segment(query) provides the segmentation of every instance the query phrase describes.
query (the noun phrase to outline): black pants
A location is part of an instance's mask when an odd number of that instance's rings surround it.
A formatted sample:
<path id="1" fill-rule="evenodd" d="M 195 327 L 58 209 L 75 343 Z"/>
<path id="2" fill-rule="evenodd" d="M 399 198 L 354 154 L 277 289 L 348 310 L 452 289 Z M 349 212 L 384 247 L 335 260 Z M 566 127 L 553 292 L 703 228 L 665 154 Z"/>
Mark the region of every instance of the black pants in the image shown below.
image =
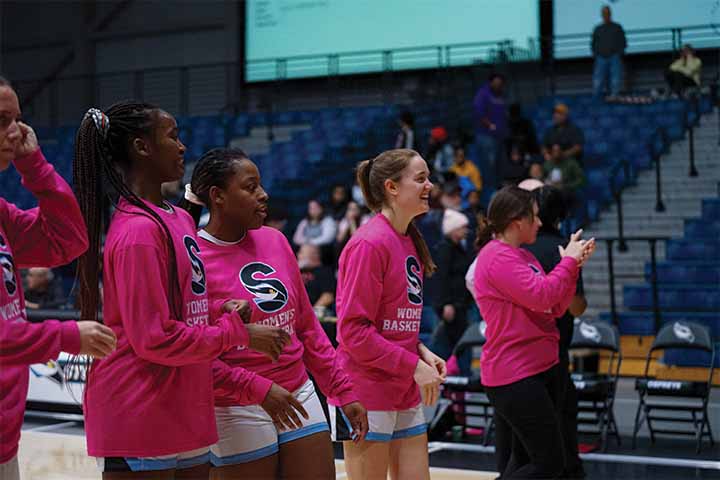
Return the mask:
<path id="1" fill-rule="evenodd" d="M 570 375 L 569 366 L 568 352 L 561 349 L 560 354 L 559 373 L 563 386 L 558 404 L 558 415 L 563 443 L 563 448 L 565 460 L 565 470 L 563 478 L 583 478 L 585 474 L 578 453 L 577 417 L 578 415 L 578 394 Z"/>
<path id="2" fill-rule="evenodd" d="M 546 371 L 508 385 L 497 387 L 484 387 L 495 413 L 496 461 L 502 480 L 521 478 L 557 478 L 563 473 L 565 465 L 562 436 L 558 418 L 558 409 L 559 401 L 564 389 L 564 383 L 560 375 L 560 368 L 556 365 Z"/>
<path id="3" fill-rule="evenodd" d="M 696 87 L 697 85 L 693 79 L 687 76 L 680 72 L 675 71 L 667 70 L 665 76 L 667 82 L 671 90 L 675 93 L 679 95 L 687 88 L 692 87 Z"/>

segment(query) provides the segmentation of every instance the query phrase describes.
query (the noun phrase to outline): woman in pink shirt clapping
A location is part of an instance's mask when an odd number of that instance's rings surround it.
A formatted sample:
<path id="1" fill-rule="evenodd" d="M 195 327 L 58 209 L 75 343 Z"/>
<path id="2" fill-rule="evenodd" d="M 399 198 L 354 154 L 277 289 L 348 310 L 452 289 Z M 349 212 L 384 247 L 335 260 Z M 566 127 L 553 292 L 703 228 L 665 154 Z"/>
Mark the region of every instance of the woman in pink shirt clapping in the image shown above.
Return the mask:
<path id="1" fill-rule="evenodd" d="M 482 383 L 495 410 L 496 440 L 499 451 L 512 451 L 504 469 L 505 460 L 498 458 L 501 478 L 554 478 L 564 471 L 564 457 L 556 404 L 563 383 L 558 373 L 559 333 L 554 320 L 566 311 L 573 298 L 579 269 L 595 249 L 594 240 L 580 241 L 581 230 L 573 235 L 567 247 L 559 249 L 562 260 L 547 276 L 537 259 L 520 245 L 534 243 L 541 223 L 538 217 L 538 207 L 531 193 L 513 186 L 501 189 L 493 198 L 489 206 L 486 224 L 481 229 L 478 240 L 480 248 L 474 275 L 475 295 L 482 317 L 487 323 L 486 339 L 481 360 Z"/>

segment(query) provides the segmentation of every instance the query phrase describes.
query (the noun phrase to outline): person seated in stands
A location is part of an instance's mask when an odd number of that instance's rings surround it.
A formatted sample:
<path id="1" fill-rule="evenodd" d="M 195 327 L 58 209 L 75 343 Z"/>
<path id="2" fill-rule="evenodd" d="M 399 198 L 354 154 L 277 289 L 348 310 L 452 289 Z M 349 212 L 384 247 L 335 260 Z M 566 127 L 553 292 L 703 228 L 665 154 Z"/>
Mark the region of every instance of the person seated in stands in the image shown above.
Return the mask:
<path id="1" fill-rule="evenodd" d="M 549 157 L 544 166 L 546 184 L 553 186 L 559 189 L 563 194 L 568 207 L 572 209 L 575 205 L 577 191 L 585 185 L 585 178 L 583 170 L 575 159 L 566 157 L 562 153 L 560 145 L 556 144 L 551 147 Z"/>
<path id="2" fill-rule="evenodd" d="M 320 248 L 314 245 L 307 244 L 300 247 L 297 254 L 298 265 L 300 269 L 305 287 L 312 306 L 324 309 L 328 309 L 333 306 L 335 299 L 335 291 L 336 287 L 335 276 L 332 268 L 323 265 Z"/>
<path id="3" fill-rule="evenodd" d="M 438 269 L 435 275 L 437 279 L 437 291 L 434 301 L 437 314 L 441 320 L 434 333 L 432 343 L 434 351 L 443 358 L 447 359 L 467 327 L 467 310 L 470 305 L 471 297 L 464 284 L 464 276 L 473 260 L 472 249 L 466 241 L 469 231 L 469 220 L 465 214 L 447 208 L 444 213 L 442 228 L 443 238 L 436 248 L 435 257 Z"/>
<path id="4" fill-rule="evenodd" d="M 28 269 L 26 276 L 26 282 L 27 286 L 24 292 L 25 301 L 27 309 L 54 309 L 59 308 L 65 304 L 66 300 L 61 283 L 55 279 L 52 269 L 36 267 Z"/>
<path id="5" fill-rule="evenodd" d="M 453 149 L 448 140 L 448 134 L 445 127 L 439 126 L 432 129 L 428 143 L 428 152 L 425 157 L 430 167 L 433 169 L 437 176 L 444 180 L 446 175 L 450 170 L 454 162 L 454 154 Z"/>
<path id="6" fill-rule="evenodd" d="M 467 159 L 464 145 L 460 143 L 453 143 L 454 162 L 449 171 L 460 177 L 466 177 L 471 181 L 477 191 L 482 190 L 483 183 L 481 173 L 475 164 Z"/>
<path id="7" fill-rule="evenodd" d="M 702 62 L 696 55 L 690 44 L 686 44 L 681 51 L 681 56 L 671 64 L 665 74 L 666 80 L 671 90 L 675 95 L 682 96 L 684 92 L 687 88 L 696 87 L 700 87 L 701 77 Z"/>
<path id="8" fill-rule="evenodd" d="M 299 247 L 307 244 L 319 246 L 325 246 L 330 245 L 335 241 L 337 224 L 333 218 L 325 215 L 323 207 L 319 201 L 315 200 L 310 200 L 308 204 L 308 212 L 306 217 L 301 220 L 297 227 L 292 241 Z"/>
<path id="9" fill-rule="evenodd" d="M 545 177 L 545 173 L 544 166 L 543 162 L 538 160 L 539 161 L 531 161 L 528 172 L 528 178 L 534 179 L 539 181 L 544 182 Z"/>
<path id="10" fill-rule="evenodd" d="M 349 240 L 359 227 L 367 222 L 371 218 L 370 215 L 364 213 L 361 207 L 355 201 L 349 201 L 344 217 L 339 221 L 336 238 L 336 257 L 339 258 L 341 252 Z"/>
<path id="11" fill-rule="evenodd" d="M 412 113 L 408 111 L 404 111 L 398 118 L 398 123 L 400 130 L 397 135 L 395 143 L 395 149 L 416 149 L 414 129 L 414 117 Z"/>
<path id="12" fill-rule="evenodd" d="M 440 198 L 440 203 L 444 209 L 451 209 L 457 211 L 462 211 L 462 189 L 456 180 L 445 182 L 442 187 L 442 194 Z"/>
<path id="13" fill-rule="evenodd" d="M 550 150 L 552 146 L 558 144 L 561 148 L 561 154 L 564 158 L 573 159 L 582 165 L 582 159 L 584 140 L 583 132 L 569 119 L 569 108 L 564 104 L 560 103 L 554 106 L 553 115 L 553 126 L 545 133 L 543 141 L 543 155 L 545 160 L 548 161 L 551 153 Z"/>
<path id="14" fill-rule="evenodd" d="M 537 138 L 537 134 L 534 125 L 530 120 L 523 116 L 521 104 L 516 103 L 512 103 L 508 109 L 508 138 L 506 142 L 508 153 L 512 145 L 516 146 L 528 156 L 539 155 L 540 151 Z"/>
<path id="15" fill-rule="evenodd" d="M 508 160 L 504 167 L 503 176 L 503 185 L 516 185 L 521 181 L 528 177 L 530 162 L 530 157 L 525 153 L 521 144 L 519 143 L 512 143 L 509 145 Z"/>
<path id="16" fill-rule="evenodd" d="M 333 186 L 331 191 L 330 200 L 328 208 L 328 213 L 335 221 L 339 221 L 344 217 L 346 209 L 348 205 L 350 195 L 348 189 L 345 185 L 337 184 Z"/>

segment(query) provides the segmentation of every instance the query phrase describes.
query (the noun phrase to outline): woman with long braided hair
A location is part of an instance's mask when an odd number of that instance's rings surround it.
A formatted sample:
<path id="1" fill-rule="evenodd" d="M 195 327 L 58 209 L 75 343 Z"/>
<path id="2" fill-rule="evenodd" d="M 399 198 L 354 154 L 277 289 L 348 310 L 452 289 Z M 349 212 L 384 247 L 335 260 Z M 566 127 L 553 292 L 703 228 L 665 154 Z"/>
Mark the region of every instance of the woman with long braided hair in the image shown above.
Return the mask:
<path id="1" fill-rule="evenodd" d="M 280 329 L 268 327 L 246 328 L 242 320 L 250 315 L 248 304 L 236 301 L 230 312 L 212 317 L 206 289 L 205 269 L 201 259 L 193 220 L 186 212 L 163 201 L 160 184 L 182 178 L 185 147 L 178 137 L 177 123 L 170 114 L 151 104 L 127 101 L 114 104 L 104 113 L 94 108 L 88 111 L 77 133 L 74 172 L 75 191 L 88 229 L 89 249 L 80 260 L 80 305 L 83 318 L 97 319 L 99 295 L 98 276 L 103 203 L 108 197 L 117 207 L 109 223 L 103 256 L 103 320 L 118 336 L 118 349 L 106 358 L 94 362 L 88 376 L 84 402 L 88 453 L 97 458 L 104 479 L 127 478 L 201 478 L 208 475 L 209 446 L 217 441 L 213 404 L 211 361 L 230 348 L 248 346 L 277 358 L 288 337 Z"/>

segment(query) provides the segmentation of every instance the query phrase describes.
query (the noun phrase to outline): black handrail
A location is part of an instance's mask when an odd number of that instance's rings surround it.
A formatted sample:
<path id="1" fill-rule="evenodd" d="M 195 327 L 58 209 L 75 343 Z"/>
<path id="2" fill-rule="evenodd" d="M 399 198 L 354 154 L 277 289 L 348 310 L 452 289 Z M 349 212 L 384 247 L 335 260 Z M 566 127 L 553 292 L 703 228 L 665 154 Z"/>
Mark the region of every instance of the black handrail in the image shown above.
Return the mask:
<path id="1" fill-rule="evenodd" d="M 700 108 L 699 103 L 700 101 L 698 97 L 693 97 L 686 102 L 686 107 L 684 111 L 684 126 L 688 131 L 689 153 L 689 177 L 697 177 L 698 173 L 695 163 L 695 161 L 694 128 L 700 124 Z M 695 113 L 691 121 L 690 117 L 690 112 Z"/>
<path id="2" fill-rule="evenodd" d="M 670 240 L 671 237 L 665 236 L 632 236 L 630 237 L 625 237 L 623 241 L 635 241 L 648 242 L 650 249 L 650 255 L 651 269 L 650 280 L 652 292 L 653 314 L 655 331 L 657 332 L 661 326 L 662 318 L 659 300 L 657 268 L 657 257 L 656 250 L 657 242 Z M 614 242 L 622 240 L 618 237 L 596 237 L 596 242 L 606 242 L 608 253 L 608 281 L 610 292 L 611 316 L 614 325 L 619 326 L 618 316 L 615 292 L 615 278 L 635 278 L 635 275 L 616 275 L 614 271 L 613 246 Z"/>
<path id="3" fill-rule="evenodd" d="M 631 177 L 631 165 L 629 161 L 625 159 L 620 159 L 613 164 L 609 172 L 609 186 L 617 207 L 618 239 L 619 239 L 618 246 L 619 251 L 624 252 L 629 249 L 625 241 L 624 230 L 623 213 L 622 192 L 624 188 L 628 184 Z M 622 171 L 624 175 L 619 183 L 617 180 L 617 174 Z"/>
<path id="4" fill-rule="evenodd" d="M 662 198 L 661 167 L 661 156 L 668 151 L 670 144 L 669 135 L 664 127 L 658 127 L 652 136 L 647 147 L 651 158 L 655 164 L 656 176 L 656 203 L 655 210 L 658 212 L 665 212 L 665 207 Z M 660 148 L 656 148 L 656 141 L 658 138 L 661 142 Z"/>

